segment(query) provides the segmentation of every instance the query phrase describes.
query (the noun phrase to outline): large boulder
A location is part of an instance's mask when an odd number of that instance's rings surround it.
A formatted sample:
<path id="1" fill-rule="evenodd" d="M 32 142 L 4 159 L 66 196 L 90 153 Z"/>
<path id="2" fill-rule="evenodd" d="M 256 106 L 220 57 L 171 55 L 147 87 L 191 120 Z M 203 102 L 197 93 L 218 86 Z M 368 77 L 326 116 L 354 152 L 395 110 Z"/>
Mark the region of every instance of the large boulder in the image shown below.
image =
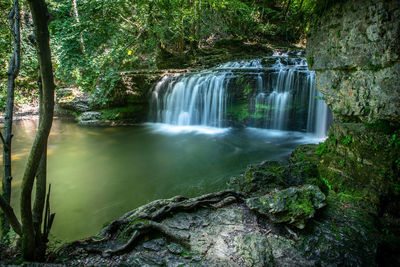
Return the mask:
<path id="1" fill-rule="evenodd" d="M 65 88 L 63 89 L 59 89 L 56 93 L 56 103 L 58 106 L 60 108 L 80 113 L 82 112 L 86 112 L 91 110 L 92 102 L 92 100 L 89 94 L 79 90 L 70 88 Z"/>
<path id="2" fill-rule="evenodd" d="M 311 185 L 305 185 L 300 187 L 292 187 L 266 195 L 259 197 L 250 198 L 246 200 L 246 204 L 249 208 L 269 217 L 272 222 L 279 223 L 285 223 L 293 225 L 300 229 L 305 228 L 305 223 L 315 215 L 315 211 L 325 206 L 326 196 L 320 191 L 318 187 Z"/>
<path id="3" fill-rule="evenodd" d="M 317 166 L 315 164 L 308 162 L 302 162 L 286 165 L 276 161 L 267 161 L 260 164 L 250 165 L 243 174 L 235 177 L 232 177 L 228 183 L 228 186 L 235 191 L 240 192 L 248 196 L 257 196 L 264 195 L 276 189 L 283 189 L 292 186 L 296 186 L 304 184 L 314 184 L 321 188 L 322 192 L 328 193 L 328 188 L 324 181 L 320 178 Z"/>

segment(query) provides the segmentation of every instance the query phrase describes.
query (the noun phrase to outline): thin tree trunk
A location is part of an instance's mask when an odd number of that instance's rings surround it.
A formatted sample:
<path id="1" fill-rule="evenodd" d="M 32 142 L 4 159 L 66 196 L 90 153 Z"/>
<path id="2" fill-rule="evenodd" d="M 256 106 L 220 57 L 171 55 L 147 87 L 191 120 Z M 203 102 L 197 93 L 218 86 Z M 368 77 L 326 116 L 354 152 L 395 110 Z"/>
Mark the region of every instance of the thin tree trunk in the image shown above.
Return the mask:
<path id="1" fill-rule="evenodd" d="M 13 39 L 13 54 L 9 64 L 8 74 L 8 81 L 7 98 L 5 118 L 5 130 L 3 146 L 3 161 L 4 173 L 2 183 L 2 194 L 7 204 L 10 204 L 11 196 L 11 183 L 12 179 L 11 160 L 11 152 L 12 130 L 13 110 L 14 102 L 15 80 L 19 73 L 20 67 L 20 9 L 18 0 L 14 0 L 13 7 L 9 15 L 10 29 Z M 9 230 L 9 224 L 7 220 L 7 216 L 5 214 L 1 214 L 1 231 L 3 237 Z"/>
<path id="2" fill-rule="evenodd" d="M 32 213 L 33 219 L 33 223 L 35 235 L 36 253 L 36 260 L 40 261 L 44 260 L 46 246 L 45 245 L 48 240 L 44 240 L 43 235 L 41 231 L 41 227 L 43 219 L 43 212 L 45 203 L 46 193 L 47 171 L 47 155 L 46 151 L 47 145 L 47 139 L 44 146 L 44 151 L 41 157 L 38 169 L 36 176 L 36 186 L 35 199 Z M 38 83 L 39 91 L 39 105 L 41 108 L 39 111 L 39 117 L 43 117 L 41 115 L 44 111 L 42 110 L 43 106 L 43 94 L 41 78 L 39 69 Z"/>
<path id="3" fill-rule="evenodd" d="M 73 12 L 75 17 L 75 21 L 78 25 L 80 22 L 80 21 L 77 5 L 77 0 L 73 0 L 72 2 L 73 8 Z M 82 33 L 80 33 L 80 44 L 81 50 L 84 55 L 85 52 L 85 47 L 83 39 Z"/>
<path id="4" fill-rule="evenodd" d="M 21 225 L 18 220 L 12 208 L 2 196 L 0 194 L 0 208 L 3 212 L 3 213 L 6 217 L 14 230 L 18 235 L 22 236 L 22 229 Z"/>
<path id="5" fill-rule="evenodd" d="M 49 15 L 46 4 L 44 0 L 29 0 L 29 4 L 35 27 L 35 32 L 37 43 L 37 47 L 40 70 L 40 74 L 42 82 L 42 98 L 39 126 L 27 162 L 21 185 L 21 198 L 20 202 L 21 210 L 22 232 L 22 252 L 25 260 L 35 260 L 35 244 L 36 238 L 31 207 L 32 207 L 31 201 L 33 185 L 43 154 L 47 152 L 46 144 L 52 124 L 54 107 L 54 82 L 49 41 L 49 36 L 48 25 Z M 41 201 L 37 199 L 36 201 Z"/>

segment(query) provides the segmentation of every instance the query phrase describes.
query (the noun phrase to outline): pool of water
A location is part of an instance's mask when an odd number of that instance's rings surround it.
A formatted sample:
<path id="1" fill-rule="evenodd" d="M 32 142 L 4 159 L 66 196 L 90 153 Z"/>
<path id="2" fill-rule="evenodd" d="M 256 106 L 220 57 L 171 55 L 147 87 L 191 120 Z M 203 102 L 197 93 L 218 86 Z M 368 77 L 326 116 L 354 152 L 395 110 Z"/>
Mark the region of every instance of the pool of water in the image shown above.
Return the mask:
<path id="1" fill-rule="evenodd" d="M 224 129 L 205 127 L 174 127 L 163 124 L 145 124 L 129 127 L 105 128 L 82 128 L 72 122 L 55 120 L 49 140 L 48 157 L 48 180 L 52 185 L 51 204 L 52 212 L 57 212 L 52 230 L 52 238 L 63 242 L 79 239 L 98 233 L 104 224 L 145 203 L 160 198 L 168 198 L 178 194 L 190 197 L 217 190 L 223 189 L 231 176 L 238 174 L 249 164 L 267 160 L 284 160 L 296 146 L 302 143 L 315 143 L 319 140 L 301 132 L 289 132 L 251 128 L 239 129 Z M 13 187 L 12 204 L 19 215 L 19 189 L 23 170 L 37 126 L 37 120 L 26 120 L 15 123 L 13 145 Z"/>

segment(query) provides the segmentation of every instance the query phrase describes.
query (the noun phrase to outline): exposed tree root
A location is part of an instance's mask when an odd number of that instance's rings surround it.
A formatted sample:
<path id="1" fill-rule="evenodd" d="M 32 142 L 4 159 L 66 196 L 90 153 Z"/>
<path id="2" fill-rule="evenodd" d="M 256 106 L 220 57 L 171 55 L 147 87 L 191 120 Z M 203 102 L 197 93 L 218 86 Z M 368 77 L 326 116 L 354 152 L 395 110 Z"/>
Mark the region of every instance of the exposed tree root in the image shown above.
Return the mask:
<path id="1" fill-rule="evenodd" d="M 139 237 L 143 235 L 143 234 L 147 234 L 151 232 L 157 232 L 187 247 L 189 247 L 190 234 L 183 234 L 179 235 L 170 230 L 170 228 L 160 223 L 152 221 L 146 222 L 140 222 L 133 225 L 130 230 L 133 230 L 133 233 L 129 241 L 120 247 L 114 250 L 108 250 L 104 251 L 103 256 L 108 257 L 126 252 L 131 250 L 134 246 Z"/>
<path id="2" fill-rule="evenodd" d="M 150 214 L 144 216 L 141 218 L 151 220 L 158 221 L 164 218 L 172 215 L 179 212 L 186 211 L 192 211 L 201 207 L 213 207 L 212 204 L 216 205 L 216 207 L 221 206 L 231 203 L 234 197 L 235 201 L 238 197 L 240 200 L 240 195 L 233 191 L 220 191 L 222 192 L 213 193 L 201 196 L 200 197 L 182 201 L 183 202 L 171 203 L 166 205 Z M 223 205 L 219 205 L 219 203 L 224 203 Z"/>
<path id="3" fill-rule="evenodd" d="M 110 257 L 128 252 L 134 248 L 138 241 L 143 235 L 155 233 L 160 234 L 186 247 L 190 247 L 190 234 L 185 234 L 177 233 L 167 226 L 159 222 L 164 219 L 173 215 L 179 212 L 189 212 L 201 208 L 213 208 L 217 209 L 222 207 L 243 200 L 242 194 L 229 190 L 208 194 L 195 198 L 190 199 L 180 196 L 174 198 L 166 204 L 162 204 L 162 202 L 156 201 L 135 210 L 127 214 L 123 217 L 113 221 L 103 230 L 101 234 L 103 238 L 99 240 L 89 238 L 71 243 L 68 247 L 74 247 L 78 246 L 83 248 L 86 252 L 100 254 L 104 257 Z M 100 244 L 108 241 L 117 236 L 125 227 L 124 233 L 132 233 L 130 239 L 123 245 L 115 249 L 109 249 L 104 251 L 97 246 L 90 246 Z M 131 222 L 139 221 L 130 226 Z"/>

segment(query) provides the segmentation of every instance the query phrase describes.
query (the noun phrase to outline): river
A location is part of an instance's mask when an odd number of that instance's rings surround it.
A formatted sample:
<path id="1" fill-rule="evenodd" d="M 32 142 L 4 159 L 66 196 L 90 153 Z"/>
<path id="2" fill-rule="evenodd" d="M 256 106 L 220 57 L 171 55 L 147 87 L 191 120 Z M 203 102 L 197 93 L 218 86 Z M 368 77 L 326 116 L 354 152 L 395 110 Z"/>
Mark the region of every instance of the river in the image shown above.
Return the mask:
<path id="1" fill-rule="evenodd" d="M 127 127 L 99 128 L 83 128 L 70 121 L 55 120 L 49 139 L 48 158 L 48 182 L 52 184 L 51 201 L 51 209 L 56 215 L 50 239 L 66 242 L 87 237 L 98 233 L 104 224 L 143 204 L 156 199 L 171 197 L 175 195 L 194 196 L 224 188 L 229 178 L 242 172 L 247 165 L 265 160 L 285 160 L 296 146 L 303 143 L 318 142 L 311 134 L 295 132 L 250 128 L 241 129 L 181 126 L 174 126 L 156 123 L 150 123 Z M 37 120 L 23 120 L 14 123 L 13 156 L 13 179 L 12 205 L 19 215 L 19 190 L 24 167 L 37 126 Z"/>

